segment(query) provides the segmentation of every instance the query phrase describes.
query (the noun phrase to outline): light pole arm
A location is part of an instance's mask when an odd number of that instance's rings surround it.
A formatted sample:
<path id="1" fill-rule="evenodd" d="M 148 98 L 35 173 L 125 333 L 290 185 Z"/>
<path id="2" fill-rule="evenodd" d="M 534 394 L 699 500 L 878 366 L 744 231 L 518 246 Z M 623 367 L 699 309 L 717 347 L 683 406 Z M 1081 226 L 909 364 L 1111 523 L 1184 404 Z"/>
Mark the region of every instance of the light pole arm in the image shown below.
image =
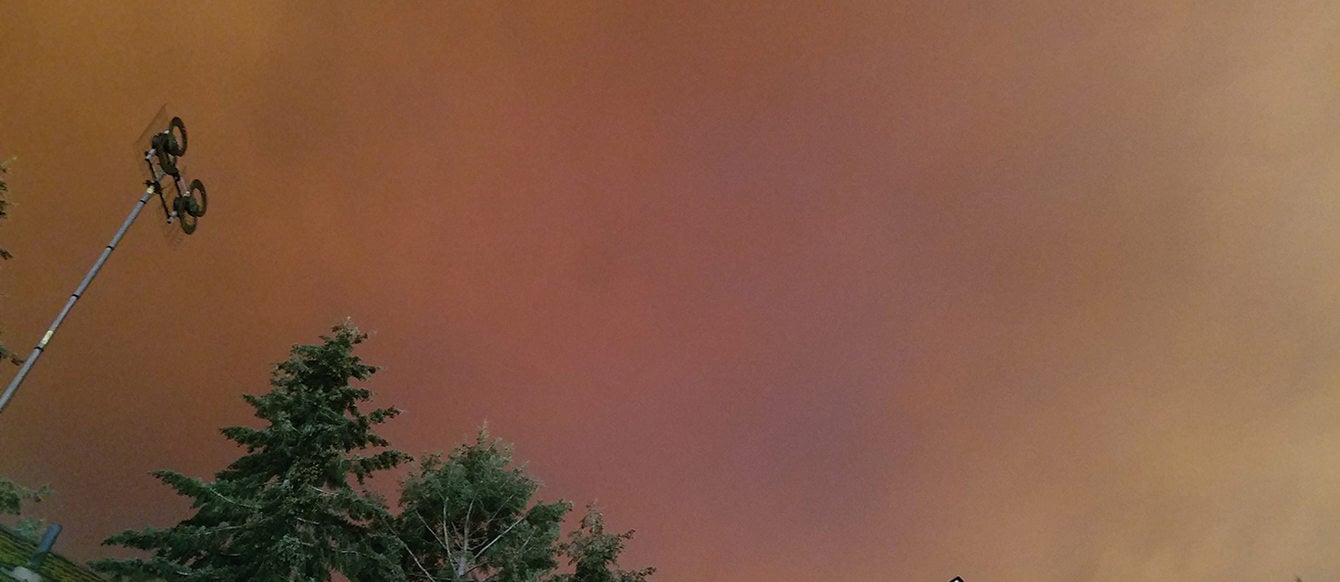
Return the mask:
<path id="1" fill-rule="evenodd" d="M 154 186 L 149 186 L 146 191 L 82 281 L 21 367 L 0 398 L 0 413 L 6 407 L 58 328 L 67 316 L 76 302 L 80 298 L 137 217 L 149 199 L 155 192 Z"/>

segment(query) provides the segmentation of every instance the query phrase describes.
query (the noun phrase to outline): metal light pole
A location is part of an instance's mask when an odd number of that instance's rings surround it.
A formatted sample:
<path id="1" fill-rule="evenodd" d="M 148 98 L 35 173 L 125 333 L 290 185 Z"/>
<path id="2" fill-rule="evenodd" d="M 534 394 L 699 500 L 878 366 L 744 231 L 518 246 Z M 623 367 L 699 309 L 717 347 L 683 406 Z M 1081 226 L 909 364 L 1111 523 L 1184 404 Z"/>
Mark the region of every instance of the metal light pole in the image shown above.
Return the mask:
<path id="1" fill-rule="evenodd" d="M 80 298 L 118 244 L 130 226 L 138 216 L 145 205 L 154 193 L 155 188 L 149 187 L 94 264 L 25 361 L 0 398 L 0 413 L 6 407 L 58 328 L 67 316 L 76 302 Z"/>
<path id="2" fill-rule="evenodd" d="M 184 125 L 178 117 L 173 119 L 167 130 L 154 135 L 151 141 L 151 148 L 143 155 L 155 180 L 146 181 L 145 192 L 62 309 L 0 397 L 0 413 L 4 410 L 47 345 L 76 302 L 83 294 L 151 197 L 156 194 L 161 198 L 169 224 L 175 218 L 179 219 L 183 231 L 190 235 L 195 229 L 195 219 L 205 213 L 205 190 L 199 180 L 192 182 L 190 189 L 183 191 L 182 180 L 177 165 L 177 157 L 184 153 L 186 146 L 186 135 Z M 160 182 L 162 178 L 171 176 L 177 189 L 177 194 L 169 210 Z M 180 140 L 172 134 L 173 126 L 181 130 Z M 160 167 L 154 168 L 154 161 L 158 161 Z"/>

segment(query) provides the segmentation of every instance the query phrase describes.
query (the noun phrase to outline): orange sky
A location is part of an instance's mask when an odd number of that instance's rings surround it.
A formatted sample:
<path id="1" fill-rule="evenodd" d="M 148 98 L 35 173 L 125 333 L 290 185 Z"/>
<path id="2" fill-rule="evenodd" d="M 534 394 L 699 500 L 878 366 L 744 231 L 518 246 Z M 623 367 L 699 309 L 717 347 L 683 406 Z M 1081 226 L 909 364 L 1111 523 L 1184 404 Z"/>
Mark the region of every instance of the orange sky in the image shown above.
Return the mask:
<path id="1" fill-rule="evenodd" d="M 196 235 L 182 240 L 149 207 L 81 302 L 0 422 L 0 474 L 57 489 L 41 513 L 67 526 L 58 548 L 80 559 L 107 555 L 96 543 L 119 530 L 181 520 L 186 506 L 145 473 L 163 467 L 207 477 L 238 455 L 216 428 L 251 420 L 240 393 L 265 390 L 269 364 L 347 316 L 375 335 L 363 355 L 385 369 L 371 383 L 379 402 L 406 410 L 384 433 L 410 453 L 449 448 L 486 420 L 546 484 L 544 496 L 600 500 L 613 527 L 639 529 L 627 563 L 658 565 L 661 580 L 1097 580 L 1329 580 L 1340 576 L 1340 421 L 1340 41 L 1340 5 L 1328 1 L 1224 2 L 793 2 L 551 3 L 509 7 L 503 3 L 10 3 L 0 8 L 0 157 L 19 156 L 9 177 L 16 206 L 0 240 L 18 256 L 0 274 L 0 316 L 9 346 L 29 350 L 134 203 L 141 179 L 133 142 L 163 102 L 191 128 L 186 172 L 207 182 L 212 204 Z"/>

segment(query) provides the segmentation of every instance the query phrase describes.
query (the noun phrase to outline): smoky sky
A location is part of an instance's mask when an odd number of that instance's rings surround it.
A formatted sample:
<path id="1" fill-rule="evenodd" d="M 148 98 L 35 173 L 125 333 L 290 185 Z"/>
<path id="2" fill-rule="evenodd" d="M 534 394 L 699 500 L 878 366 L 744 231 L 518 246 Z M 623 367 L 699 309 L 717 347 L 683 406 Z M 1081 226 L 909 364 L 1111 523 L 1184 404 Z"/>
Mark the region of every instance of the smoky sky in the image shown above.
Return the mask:
<path id="1" fill-rule="evenodd" d="M 398 3 L 13 3 L 0 8 L 0 157 L 18 156 L 8 177 L 15 203 L 0 242 L 17 256 L 0 271 L 2 339 L 22 352 L 38 338 L 137 199 L 141 178 L 135 140 L 163 104 L 191 130 L 185 172 L 208 183 L 210 212 L 187 238 L 146 209 L 0 420 L 0 474 L 57 490 L 38 512 L 67 527 L 57 548 L 82 560 L 116 553 L 97 542 L 125 528 L 176 523 L 189 508 L 146 473 L 163 467 L 207 477 L 240 454 L 216 429 L 253 420 L 239 395 L 266 390 L 269 366 L 346 317 L 373 334 L 361 355 L 383 369 L 369 382 L 378 403 L 405 409 L 383 432 L 410 453 L 449 449 L 486 422 L 544 484 L 541 497 L 599 501 L 614 529 L 637 528 L 626 563 L 658 565 L 660 580 L 1084 580 L 1329 579 L 1340 575 L 1333 543 L 1339 536 L 1340 270 L 1340 47 L 1340 8 L 1330 2 L 948 2 Z"/>

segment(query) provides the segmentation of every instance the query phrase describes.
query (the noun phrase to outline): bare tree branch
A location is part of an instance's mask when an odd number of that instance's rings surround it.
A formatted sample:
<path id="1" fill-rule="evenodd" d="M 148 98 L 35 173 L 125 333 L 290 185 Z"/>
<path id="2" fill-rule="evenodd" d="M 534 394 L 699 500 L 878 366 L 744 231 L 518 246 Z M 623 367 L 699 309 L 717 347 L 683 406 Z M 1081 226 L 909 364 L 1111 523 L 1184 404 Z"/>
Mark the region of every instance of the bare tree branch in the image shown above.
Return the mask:
<path id="1" fill-rule="evenodd" d="M 400 536 L 396 535 L 395 538 L 404 547 L 406 552 L 411 558 L 419 569 L 430 582 L 433 580 L 432 574 L 428 571 L 409 547 Z M 433 528 L 429 527 L 430 534 Z"/>
<path id="2" fill-rule="evenodd" d="M 480 549 L 478 553 L 473 556 L 476 560 L 495 543 L 506 535 L 521 522 L 525 520 L 526 515 L 522 515 L 510 525 L 502 532 L 496 536 L 484 546 Z"/>

